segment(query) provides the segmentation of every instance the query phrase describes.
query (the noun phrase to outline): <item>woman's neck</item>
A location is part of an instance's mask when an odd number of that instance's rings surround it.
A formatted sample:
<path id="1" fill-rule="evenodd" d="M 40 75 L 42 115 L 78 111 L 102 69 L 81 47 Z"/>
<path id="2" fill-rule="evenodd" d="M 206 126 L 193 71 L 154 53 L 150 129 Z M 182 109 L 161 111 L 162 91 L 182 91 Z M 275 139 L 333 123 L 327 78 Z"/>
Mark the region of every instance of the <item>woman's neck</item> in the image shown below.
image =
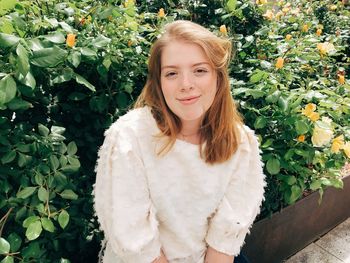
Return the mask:
<path id="1" fill-rule="evenodd" d="M 199 132 L 200 124 L 200 120 L 190 121 L 183 121 L 182 119 L 182 128 L 180 132 L 179 137 L 180 139 L 188 142 L 194 144 L 199 144 L 200 140 Z"/>

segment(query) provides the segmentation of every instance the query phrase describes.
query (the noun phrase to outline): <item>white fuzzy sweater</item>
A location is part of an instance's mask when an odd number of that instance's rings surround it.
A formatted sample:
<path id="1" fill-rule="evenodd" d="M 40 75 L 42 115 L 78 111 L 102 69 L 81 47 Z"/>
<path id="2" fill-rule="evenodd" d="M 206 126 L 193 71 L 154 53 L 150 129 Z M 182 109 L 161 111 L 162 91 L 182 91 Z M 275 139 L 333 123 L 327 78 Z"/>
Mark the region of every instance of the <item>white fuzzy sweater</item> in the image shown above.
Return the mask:
<path id="1" fill-rule="evenodd" d="M 230 160 L 218 165 L 208 165 L 200 158 L 199 147 L 181 140 L 177 140 L 171 151 L 161 158 L 156 153 L 161 144 L 159 137 L 154 137 L 160 132 L 148 106 L 129 112 L 117 120 L 105 133 L 105 140 L 100 150 L 96 169 L 97 175 L 94 193 L 96 214 L 106 237 L 107 245 L 103 258 L 103 263 L 149 263 L 160 255 L 161 247 L 170 263 L 203 263 L 207 245 L 221 252 L 231 255 L 238 255 L 251 225 L 259 211 L 263 197 L 265 182 L 259 152 L 258 142 L 252 130 L 245 126 L 242 129 L 241 142 L 237 151 Z"/>

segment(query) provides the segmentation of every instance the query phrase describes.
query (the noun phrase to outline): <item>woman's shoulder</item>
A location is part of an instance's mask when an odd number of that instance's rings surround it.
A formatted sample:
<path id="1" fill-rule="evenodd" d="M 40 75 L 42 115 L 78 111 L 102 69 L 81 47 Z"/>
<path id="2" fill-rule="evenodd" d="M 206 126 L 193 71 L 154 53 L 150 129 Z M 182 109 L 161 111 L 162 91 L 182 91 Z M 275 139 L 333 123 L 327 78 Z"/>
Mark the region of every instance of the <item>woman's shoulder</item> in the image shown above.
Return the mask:
<path id="1" fill-rule="evenodd" d="M 137 108 L 129 110 L 127 113 L 121 116 L 107 129 L 106 134 L 113 133 L 113 134 L 117 133 L 120 134 L 120 133 L 131 136 L 136 136 L 140 134 L 144 134 L 148 131 L 151 131 L 154 125 L 151 113 L 149 108 L 146 105 L 145 107 Z"/>
<path id="2" fill-rule="evenodd" d="M 247 151 L 251 150 L 252 147 L 257 148 L 255 147 L 259 147 L 259 141 L 257 136 L 255 133 L 255 131 L 248 126 L 244 124 L 238 126 L 239 133 L 240 139 L 239 148 L 249 150 Z"/>

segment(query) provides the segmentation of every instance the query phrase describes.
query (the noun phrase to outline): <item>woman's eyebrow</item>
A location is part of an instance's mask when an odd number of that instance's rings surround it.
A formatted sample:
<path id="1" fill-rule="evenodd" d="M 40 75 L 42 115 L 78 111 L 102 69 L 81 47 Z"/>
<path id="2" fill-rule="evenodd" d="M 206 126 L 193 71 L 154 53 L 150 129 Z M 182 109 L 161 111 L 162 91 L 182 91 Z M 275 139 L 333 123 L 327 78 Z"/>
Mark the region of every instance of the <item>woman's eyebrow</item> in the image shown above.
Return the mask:
<path id="1" fill-rule="evenodd" d="M 168 68 L 178 68 L 178 66 L 174 65 L 167 65 L 162 67 L 161 66 L 161 70 Z M 191 66 L 192 67 L 194 67 L 205 64 L 207 65 L 211 65 L 207 62 L 198 62 L 200 63 L 196 63 Z"/>

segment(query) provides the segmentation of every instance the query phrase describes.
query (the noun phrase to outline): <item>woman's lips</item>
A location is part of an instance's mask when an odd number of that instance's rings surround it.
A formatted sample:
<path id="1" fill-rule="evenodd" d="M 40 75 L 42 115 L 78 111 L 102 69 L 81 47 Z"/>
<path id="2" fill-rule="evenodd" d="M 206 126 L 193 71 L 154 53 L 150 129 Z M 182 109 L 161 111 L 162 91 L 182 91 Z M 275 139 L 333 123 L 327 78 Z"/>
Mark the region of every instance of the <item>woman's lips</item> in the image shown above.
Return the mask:
<path id="1" fill-rule="evenodd" d="M 194 104 L 198 100 L 200 96 L 193 96 L 189 97 L 178 99 L 181 104 L 186 105 Z"/>

